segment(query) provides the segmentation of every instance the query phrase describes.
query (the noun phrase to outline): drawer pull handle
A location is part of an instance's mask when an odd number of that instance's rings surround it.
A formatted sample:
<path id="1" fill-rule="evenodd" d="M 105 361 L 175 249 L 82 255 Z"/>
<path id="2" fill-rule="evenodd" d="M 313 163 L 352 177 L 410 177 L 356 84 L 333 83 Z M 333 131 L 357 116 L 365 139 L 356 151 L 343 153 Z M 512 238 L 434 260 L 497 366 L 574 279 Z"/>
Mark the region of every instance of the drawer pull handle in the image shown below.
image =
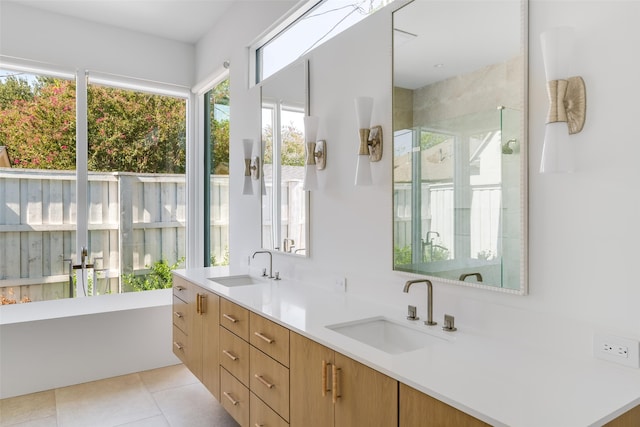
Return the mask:
<path id="1" fill-rule="evenodd" d="M 327 395 L 327 392 L 330 390 L 327 388 L 328 380 L 327 368 L 331 365 L 324 360 L 322 360 L 322 395 L 323 397 Z"/>
<path id="2" fill-rule="evenodd" d="M 261 376 L 257 374 L 255 374 L 254 377 L 264 385 L 268 388 L 270 389 L 274 387 L 274 384 L 272 384 L 267 381 Z"/>
<path id="3" fill-rule="evenodd" d="M 178 318 L 182 318 L 184 317 L 182 313 L 180 312 L 174 312 L 174 315 Z"/>
<path id="4" fill-rule="evenodd" d="M 259 332 L 255 331 L 257 332 L 254 332 L 254 335 L 260 338 L 266 342 L 270 344 L 274 342 L 275 340 L 268 337 Z"/>
<path id="5" fill-rule="evenodd" d="M 174 346 L 179 350 L 183 350 L 183 345 L 177 342 L 174 342 Z"/>
<path id="6" fill-rule="evenodd" d="M 182 286 L 177 286 L 174 288 L 178 291 L 182 291 L 186 289 Z"/>
<path id="7" fill-rule="evenodd" d="M 235 400 L 231 394 L 227 392 L 223 392 L 223 394 L 234 406 L 238 405 L 239 401 Z"/>
<path id="8" fill-rule="evenodd" d="M 238 319 L 237 319 L 232 316 L 227 314 L 223 314 L 223 317 L 232 322 L 233 323 L 237 323 L 238 321 Z"/>
<path id="9" fill-rule="evenodd" d="M 226 350 L 222 350 L 223 353 L 232 360 L 235 361 L 239 358 L 232 353 Z"/>
<path id="10" fill-rule="evenodd" d="M 255 425 L 254 423 L 255 427 L 262 427 L 265 425 L 263 424 L 255 423 Z"/>
<path id="11" fill-rule="evenodd" d="M 339 387 L 339 381 L 338 374 L 340 370 L 340 368 L 338 368 L 334 365 L 332 365 L 332 399 L 333 403 L 336 403 L 338 398 L 342 397 L 341 396 L 339 392 L 338 385 Z"/>

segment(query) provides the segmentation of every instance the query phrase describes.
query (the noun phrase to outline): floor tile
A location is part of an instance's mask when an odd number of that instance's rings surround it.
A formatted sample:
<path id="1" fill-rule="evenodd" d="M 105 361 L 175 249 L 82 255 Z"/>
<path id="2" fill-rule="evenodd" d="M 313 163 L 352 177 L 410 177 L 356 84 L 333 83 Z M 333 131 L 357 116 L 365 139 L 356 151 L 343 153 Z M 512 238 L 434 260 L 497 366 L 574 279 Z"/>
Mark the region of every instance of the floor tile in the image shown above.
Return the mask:
<path id="1" fill-rule="evenodd" d="M 39 419 L 16 424 L 12 424 L 11 427 L 58 427 L 56 415 L 48 417 Z"/>
<path id="2" fill-rule="evenodd" d="M 53 390 L 0 400 L 0 426 L 7 426 L 41 419 L 56 415 L 56 408 L 55 395 Z"/>
<path id="3" fill-rule="evenodd" d="M 56 397 L 58 421 L 59 427 L 112 427 L 160 415 L 161 413 L 153 398 L 142 382 L 138 373 L 99 381 L 62 388 L 55 390 Z"/>
<path id="4" fill-rule="evenodd" d="M 200 382 L 195 384 L 169 389 L 153 393 L 155 399 L 169 423 L 171 427 L 237 427 L 238 425 Z"/>
<path id="5" fill-rule="evenodd" d="M 170 427 L 164 416 L 160 415 L 159 416 L 148 418 L 142 420 L 136 421 L 129 423 L 123 424 L 117 427 Z"/>
<path id="6" fill-rule="evenodd" d="M 171 388 L 198 383 L 198 379 L 182 364 L 172 366 L 146 371 L 139 373 L 141 379 L 147 388 L 151 393 Z"/>

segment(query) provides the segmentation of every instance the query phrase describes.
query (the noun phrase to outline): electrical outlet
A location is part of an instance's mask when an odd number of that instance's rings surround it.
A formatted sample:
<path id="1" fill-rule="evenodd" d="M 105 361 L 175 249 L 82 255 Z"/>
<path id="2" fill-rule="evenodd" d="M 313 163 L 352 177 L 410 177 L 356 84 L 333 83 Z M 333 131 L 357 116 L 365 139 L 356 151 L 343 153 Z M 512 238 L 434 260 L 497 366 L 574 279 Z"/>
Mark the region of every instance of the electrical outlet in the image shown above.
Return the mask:
<path id="1" fill-rule="evenodd" d="M 334 289 L 337 291 L 342 292 L 346 292 L 346 285 L 347 279 L 344 277 L 334 278 Z"/>
<path id="2" fill-rule="evenodd" d="M 593 344 L 594 356 L 601 359 L 636 368 L 640 368 L 640 343 L 636 340 L 604 334 L 595 334 Z"/>

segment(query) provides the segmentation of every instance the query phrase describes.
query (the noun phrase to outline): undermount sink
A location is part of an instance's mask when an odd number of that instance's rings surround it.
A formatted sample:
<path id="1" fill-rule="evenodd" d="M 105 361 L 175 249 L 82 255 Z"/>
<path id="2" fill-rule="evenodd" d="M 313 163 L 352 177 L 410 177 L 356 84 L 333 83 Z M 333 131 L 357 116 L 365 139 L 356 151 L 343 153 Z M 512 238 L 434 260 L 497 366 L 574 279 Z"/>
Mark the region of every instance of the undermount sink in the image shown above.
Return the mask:
<path id="1" fill-rule="evenodd" d="M 448 340 L 443 336 L 435 335 L 425 331 L 421 331 L 420 328 L 427 328 L 422 321 L 415 325 L 410 325 L 381 316 L 374 317 L 326 326 L 327 328 L 368 345 L 391 354 L 398 354 L 423 348 L 435 341 Z"/>
<path id="2" fill-rule="evenodd" d="M 242 286 L 253 285 L 264 283 L 264 280 L 247 275 L 237 275 L 233 276 L 228 276 L 214 277 L 207 279 L 223 286 L 230 287 Z"/>

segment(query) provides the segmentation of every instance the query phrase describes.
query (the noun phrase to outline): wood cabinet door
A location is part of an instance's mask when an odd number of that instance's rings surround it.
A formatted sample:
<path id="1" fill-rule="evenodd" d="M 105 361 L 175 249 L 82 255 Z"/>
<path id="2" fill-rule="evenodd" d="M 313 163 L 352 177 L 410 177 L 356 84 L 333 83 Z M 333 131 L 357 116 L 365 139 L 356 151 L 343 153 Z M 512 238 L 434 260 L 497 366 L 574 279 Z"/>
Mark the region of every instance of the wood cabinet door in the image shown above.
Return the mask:
<path id="1" fill-rule="evenodd" d="M 393 427 L 398 425 L 398 385 L 397 381 L 339 353 L 335 353 L 335 365 L 338 370 L 336 378 L 336 384 L 339 397 L 335 405 L 335 427 L 361 426 L 376 427 Z"/>
<path id="2" fill-rule="evenodd" d="M 329 349 L 291 331 L 290 338 L 290 426 L 321 427 L 329 427 L 333 425 L 333 407 L 331 393 L 331 376 L 330 369 L 334 359 L 334 351 Z M 327 365 L 325 370 L 326 387 L 323 394 L 323 360 Z"/>
<path id="3" fill-rule="evenodd" d="M 476 418 L 469 415 L 434 398 L 401 383 L 400 386 L 400 418 L 399 416 L 400 427 L 421 427 L 425 426 L 452 427 L 480 427 L 489 425 Z"/>
<path id="4" fill-rule="evenodd" d="M 219 348 L 219 296 L 210 292 L 199 288 L 200 298 L 200 315 L 202 323 L 202 382 L 216 399 L 220 400 Z"/>

